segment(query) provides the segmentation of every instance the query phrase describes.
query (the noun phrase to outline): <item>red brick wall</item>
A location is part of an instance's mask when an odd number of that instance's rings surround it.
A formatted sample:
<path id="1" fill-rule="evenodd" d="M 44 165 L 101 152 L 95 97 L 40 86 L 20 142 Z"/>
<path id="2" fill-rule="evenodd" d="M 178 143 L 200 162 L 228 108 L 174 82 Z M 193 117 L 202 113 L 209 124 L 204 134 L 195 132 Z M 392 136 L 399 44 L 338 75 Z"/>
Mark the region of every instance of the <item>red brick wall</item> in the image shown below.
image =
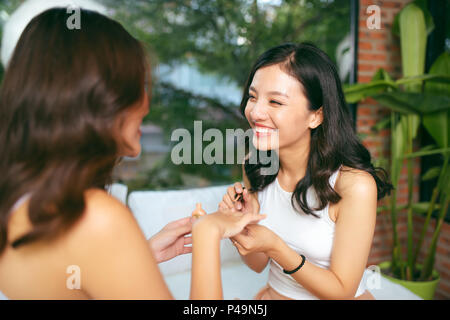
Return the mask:
<path id="1" fill-rule="evenodd" d="M 391 30 L 392 22 L 397 12 L 411 0 L 360 0 L 358 56 L 358 83 L 369 82 L 378 68 L 384 68 L 395 79 L 401 77 L 401 57 L 399 39 L 392 35 Z M 362 143 L 369 149 L 374 160 L 380 157 L 389 157 L 390 143 L 390 131 L 386 129 L 377 134 L 372 133 L 370 128 L 389 114 L 389 110 L 381 106 L 372 99 L 367 99 L 358 104 L 357 121 L 357 132 L 367 134 Z M 373 244 L 369 258 L 368 265 L 373 265 L 390 259 L 391 255 L 392 229 L 391 220 L 389 212 L 383 212 L 378 215 Z M 450 224 L 444 224 L 438 244 L 435 268 L 440 272 L 441 278 L 440 284 L 436 293 L 436 299 L 450 299 Z M 374 13 L 368 14 L 366 8 L 371 5 L 376 5 L 380 7 L 381 21 L 380 29 L 368 29 L 367 24 L 367 18 Z M 399 215 L 397 228 L 403 251 L 403 257 L 406 257 L 406 238 L 407 234 L 406 215 L 404 212 Z M 407 200 L 407 188 L 406 165 L 405 161 L 398 188 L 398 204 L 405 204 Z M 419 200 L 420 159 L 415 159 L 414 164 L 415 181 L 414 186 L 414 199 Z M 414 217 L 415 235 L 419 235 L 424 218 Z M 387 198 L 379 200 L 379 205 L 387 205 Z M 431 240 L 431 230 L 434 230 L 434 220 L 427 238 Z M 427 249 L 426 242 L 423 249 Z M 419 147 L 416 143 L 415 148 Z"/>

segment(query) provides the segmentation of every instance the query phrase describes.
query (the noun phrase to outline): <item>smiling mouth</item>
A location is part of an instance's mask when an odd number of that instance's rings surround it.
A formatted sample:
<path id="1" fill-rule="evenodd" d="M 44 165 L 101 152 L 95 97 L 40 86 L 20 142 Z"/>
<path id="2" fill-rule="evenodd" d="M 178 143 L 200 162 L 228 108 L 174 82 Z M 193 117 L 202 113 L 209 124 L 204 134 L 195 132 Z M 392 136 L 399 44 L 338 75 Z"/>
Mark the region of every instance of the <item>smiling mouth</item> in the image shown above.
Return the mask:
<path id="1" fill-rule="evenodd" d="M 255 126 L 255 128 L 253 129 L 256 136 L 259 137 L 269 136 L 277 130 L 265 127 Z"/>

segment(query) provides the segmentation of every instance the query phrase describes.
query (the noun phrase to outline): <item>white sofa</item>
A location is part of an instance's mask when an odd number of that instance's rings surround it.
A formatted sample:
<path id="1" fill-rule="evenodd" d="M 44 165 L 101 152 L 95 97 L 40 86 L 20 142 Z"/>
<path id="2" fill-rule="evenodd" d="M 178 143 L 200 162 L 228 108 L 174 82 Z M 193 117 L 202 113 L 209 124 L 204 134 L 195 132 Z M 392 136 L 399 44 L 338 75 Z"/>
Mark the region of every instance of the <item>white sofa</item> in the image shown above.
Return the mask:
<path id="1" fill-rule="evenodd" d="M 147 239 L 156 233 L 169 222 L 191 215 L 197 202 L 201 203 L 206 212 L 210 213 L 216 211 L 219 203 L 226 191 L 227 185 L 221 186 L 183 190 L 157 191 L 139 191 L 131 192 L 127 197 L 127 189 L 125 185 L 115 184 L 108 191 L 124 203 L 128 204 Z M 221 243 L 222 278 L 224 298 L 228 300 L 237 299 L 252 299 L 259 289 L 266 284 L 268 275 L 268 268 L 259 274 L 249 269 L 242 261 L 236 250 L 229 240 L 225 239 Z M 177 299 L 189 299 L 190 284 L 191 254 L 185 254 L 177 257 L 169 261 L 158 264 L 173 295 Z M 377 281 L 373 282 L 373 273 L 368 268 L 364 274 L 364 280 L 366 284 L 372 281 L 375 285 L 369 289 L 376 299 L 391 300 L 419 300 L 420 298 L 405 288 L 382 277 Z M 0 299 L 7 299 L 0 292 Z"/>

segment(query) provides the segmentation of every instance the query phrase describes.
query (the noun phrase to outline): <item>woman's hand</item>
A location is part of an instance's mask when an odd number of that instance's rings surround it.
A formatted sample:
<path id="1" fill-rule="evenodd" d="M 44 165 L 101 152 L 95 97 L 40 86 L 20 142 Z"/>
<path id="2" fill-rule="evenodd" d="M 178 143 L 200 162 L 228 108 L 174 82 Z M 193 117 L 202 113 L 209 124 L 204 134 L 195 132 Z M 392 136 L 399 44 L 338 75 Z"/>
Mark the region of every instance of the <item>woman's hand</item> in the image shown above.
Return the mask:
<path id="1" fill-rule="evenodd" d="M 169 260 L 179 255 L 193 252 L 191 246 L 184 246 L 192 243 L 192 238 L 186 235 L 191 233 L 192 229 L 191 217 L 186 217 L 169 223 L 160 231 L 149 239 L 148 242 L 155 258 L 158 263 Z"/>
<path id="2" fill-rule="evenodd" d="M 197 219 L 194 223 L 194 228 L 200 228 L 202 227 L 211 228 L 217 231 L 220 238 L 227 238 L 232 237 L 238 234 L 247 226 L 258 222 L 267 216 L 256 213 L 245 213 L 237 211 L 224 211 L 218 211 L 214 213 L 203 216 Z"/>
<path id="3" fill-rule="evenodd" d="M 236 247 L 240 254 L 244 256 L 254 252 L 261 252 L 265 253 L 270 257 L 277 248 L 277 245 L 281 239 L 271 230 L 264 226 L 257 224 L 250 224 L 245 227 L 243 231 L 230 239 Z"/>
<path id="4" fill-rule="evenodd" d="M 219 204 L 219 211 L 232 211 L 234 212 L 239 211 L 245 213 L 259 213 L 259 204 L 256 198 L 250 195 L 248 189 L 244 188 L 241 183 L 237 182 L 232 186 L 228 187 L 227 192 L 224 196 L 223 199 Z M 241 200 L 236 200 L 240 195 Z"/>

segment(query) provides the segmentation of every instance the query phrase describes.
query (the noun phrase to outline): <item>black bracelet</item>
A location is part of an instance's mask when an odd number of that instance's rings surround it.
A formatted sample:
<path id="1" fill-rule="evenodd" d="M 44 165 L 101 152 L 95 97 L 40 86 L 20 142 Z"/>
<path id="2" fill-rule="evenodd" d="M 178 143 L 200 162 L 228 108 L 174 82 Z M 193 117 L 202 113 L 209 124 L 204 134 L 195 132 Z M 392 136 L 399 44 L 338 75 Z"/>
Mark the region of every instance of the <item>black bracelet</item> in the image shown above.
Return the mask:
<path id="1" fill-rule="evenodd" d="M 305 256 L 301 254 L 300 256 L 302 257 L 302 261 L 300 265 L 298 267 L 291 271 L 286 271 L 288 270 L 283 269 L 283 272 L 286 274 L 292 274 L 298 271 L 304 264 L 306 260 Z"/>

